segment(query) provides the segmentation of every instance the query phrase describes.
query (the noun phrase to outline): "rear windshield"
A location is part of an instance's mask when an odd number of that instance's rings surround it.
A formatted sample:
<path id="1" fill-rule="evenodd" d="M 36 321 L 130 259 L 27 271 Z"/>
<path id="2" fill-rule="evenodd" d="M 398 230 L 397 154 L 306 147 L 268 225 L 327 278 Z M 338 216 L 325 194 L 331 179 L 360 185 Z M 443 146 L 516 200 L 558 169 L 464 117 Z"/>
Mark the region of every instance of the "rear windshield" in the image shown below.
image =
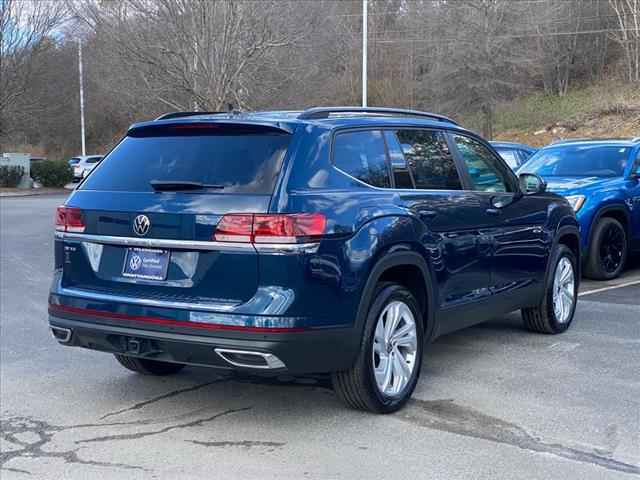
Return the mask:
<path id="1" fill-rule="evenodd" d="M 197 182 L 221 186 L 215 193 L 237 193 L 272 194 L 290 138 L 289 134 L 266 130 L 234 132 L 227 129 L 218 133 L 211 129 L 172 132 L 167 129 L 160 130 L 156 129 L 127 136 L 94 170 L 81 186 L 81 190 L 154 192 L 150 182 L 155 181 Z"/>

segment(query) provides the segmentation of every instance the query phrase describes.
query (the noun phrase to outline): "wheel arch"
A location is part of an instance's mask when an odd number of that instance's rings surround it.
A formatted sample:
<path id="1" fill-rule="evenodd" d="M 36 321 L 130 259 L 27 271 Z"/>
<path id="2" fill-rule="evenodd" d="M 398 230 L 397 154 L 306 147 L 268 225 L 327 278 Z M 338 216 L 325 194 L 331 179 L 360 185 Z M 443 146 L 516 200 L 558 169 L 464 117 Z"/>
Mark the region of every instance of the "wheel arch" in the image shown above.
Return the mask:
<path id="1" fill-rule="evenodd" d="M 434 330 L 435 306 L 436 295 L 433 280 L 434 278 L 424 257 L 419 253 L 407 247 L 403 249 L 389 252 L 377 261 L 371 270 L 363 289 L 358 308 L 356 320 L 357 331 L 362 332 L 376 286 L 381 281 L 391 281 L 401 284 L 413 293 L 423 311 L 424 331 L 425 339 L 430 338 Z"/>
<path id="2" fill-rule="evenodd" d="M 588 242 L 588 248 L 590 247 L 593 239 L 594 229 L 595 225 L 603 218 L 613 218 L 619 221 L 625 230 L 627 238 L 627 243 L 630 249 L 632 240 L 631 229 L 631 218 L 629 212 L 624 204 L 611 204 L 601 207 L 595 214 L 589 227 Z"/>
<path id="3" fill-rule="evenodd" d="M 552 246 L 551 251 L 554 252 L 558 245 L 564 245 L 571 249 L 576 258 L 576 280 L 579 284 L 582 274 L 580 233 L 578 227 L 573 225 L 563 225 L 557 231 Z M 550 254 L 547 263 L 544 286 L 545 287 L 544 292 L 551 281 L 553 255 Z"/>

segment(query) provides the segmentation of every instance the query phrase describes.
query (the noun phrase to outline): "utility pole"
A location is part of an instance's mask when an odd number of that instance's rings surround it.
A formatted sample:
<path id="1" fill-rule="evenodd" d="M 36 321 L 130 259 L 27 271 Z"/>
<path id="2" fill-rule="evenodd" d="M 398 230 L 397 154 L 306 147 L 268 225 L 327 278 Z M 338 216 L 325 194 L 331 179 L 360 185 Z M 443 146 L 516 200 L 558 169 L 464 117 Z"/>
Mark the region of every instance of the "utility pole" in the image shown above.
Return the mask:
<path id="1" fill-rule="evenodd" d="M 362 106 L 365 107 L 367 106 L 367 44 L 368 14 L 368 0 L 363 0 L 362 39 Z"/>
<path id="2" fill-rule="evenodd" d="M 78 39 L 78 54 L 79 76 L 79 85 L 80 103 L 81 129 L 81 133 L 82 155 L 86 155 L 85 132 L 84 100 L 83 79 L 83 73 L 82 50 L 82 44 L 80 39 Z"/>
<path id="3" fill-rule="evenodd" d="M 197 81 L 198 59 L 198 41 L 196 37 L 194 40 L 194 49 L 193 72 L 194 95 L 193 110 L 198 113 L 199 107 L 198 101 L 196 96 L 197 88 Z"/>

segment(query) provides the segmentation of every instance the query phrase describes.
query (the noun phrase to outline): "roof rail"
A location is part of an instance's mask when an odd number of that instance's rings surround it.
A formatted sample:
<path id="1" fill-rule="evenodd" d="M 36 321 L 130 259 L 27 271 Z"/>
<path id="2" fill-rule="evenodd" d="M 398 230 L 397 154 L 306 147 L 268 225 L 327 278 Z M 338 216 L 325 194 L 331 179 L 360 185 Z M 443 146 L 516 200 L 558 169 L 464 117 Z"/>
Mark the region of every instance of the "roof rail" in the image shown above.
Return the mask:
<path id="1" fill-rule="evenodd" d="M 585 141 L 596 140 L 600 140 L 598 139 L 597 139 L 585 137 L 583 138 L 569 138 L 556 140 L 550 143 L 553 145 L 568 143 Z"/>
<path id="2" fill-rule="evenodd" d="M 567 143 L 588 141 L 599 142 L 608 142 L 606 141 L 615 142 L 623 142 L 640 143 L 640 137 L 630 138 L 632 139 L 626 138 L 592 138 L 586 137 L 588 138 L 575 138 L 563 139 L 552 142 L 551 145 L 555 145 Z"/>
<path id="3" fill-rule="evenodd" d="M 202 115 L 211 115 L 216 114 L 227 113 L 229 112 L 213 111 L 196 112 L 194 111 L 181 111 L 179 112 L 174 112 L 166 113 L 154 119 L 154 121 L 185 117 L 195 116 Z"/>
<path id="4" fill-rule="evenodd" d="M 396 115 L 418 117 L 429 118 L 435 120 L 459 125 L 455 121 L 445 116 L 416 110 L 379 107 L 313 107 L 303 111 L 297 118 L 303 120 L 322 119 L 326 119 L 332 114 L 361 114 L 365 115 L 369 114 L 376 115 Z"/>

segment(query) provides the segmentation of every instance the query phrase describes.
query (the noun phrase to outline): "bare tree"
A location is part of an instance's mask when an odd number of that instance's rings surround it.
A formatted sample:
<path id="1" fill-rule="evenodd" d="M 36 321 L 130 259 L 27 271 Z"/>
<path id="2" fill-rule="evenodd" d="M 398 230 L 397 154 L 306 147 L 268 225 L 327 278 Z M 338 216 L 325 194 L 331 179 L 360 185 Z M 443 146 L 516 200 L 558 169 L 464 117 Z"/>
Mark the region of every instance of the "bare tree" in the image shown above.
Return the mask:
<path id="1" fill-rule="evenodd" d="M 134 75 L 137 83 L 143 85 L 147 97 L 160 102 L 172 109 L 199 108 L 214 110 L 226 109 L 227 104 L 246 107 L 257 87 L 255 81 L 269 54 L 275 49 L 291 46 L 297 37 L 295 30 L 282 28 L 279 10 L 288 5 L 272 0 L 258 2 L 171 0 L 124 0 L 105 5 L 86 0 L 76 11 L 115 52 L 114 63 Z"/>
<path id="2" fill-rule="evenodd" d="M 533 60 L 527 49 L 509 33 L 520 25 L 523 19 L 527 18 L 527 4 L 505 0 L 469 0 L 449 4 L 446 9 L 446 25 L 456 25 L 456 37 L 450 41 L 448 50 L 443 51 L 441 76 L 440 81 L 441 95 L 445 96 L 450 109 L 470 113 L 480 113 L 482 117 L 482 131 L 485 137 L 493 138 L 494 111 L 497 103 L 522 90 L 523 80 L 528 77 Z"/>
<path id="3" fill-rule="evenodd" d="M 640 0 L 609 0 L 609 4 L 615 13 L 619 30 L 612 33 L 613 40 L 619 44 L 624 52 L 626 62 L 628 82 L 640 82 Z"/>
<path id="4" fill-rule="evenodd" d="M 42 68 L 42 58 L 54 47 L 54 41 L 51 37 L 52 32 L 64 21 L 66 12 L 64 4 L 57 2 L 22 0 L 0 0 L 0 141 L 8 135 L 13 126 L 27 115 L 31 115 L 40 107 L 31 100 L 29 93 L 32 79 L 40 73 Z"/>

